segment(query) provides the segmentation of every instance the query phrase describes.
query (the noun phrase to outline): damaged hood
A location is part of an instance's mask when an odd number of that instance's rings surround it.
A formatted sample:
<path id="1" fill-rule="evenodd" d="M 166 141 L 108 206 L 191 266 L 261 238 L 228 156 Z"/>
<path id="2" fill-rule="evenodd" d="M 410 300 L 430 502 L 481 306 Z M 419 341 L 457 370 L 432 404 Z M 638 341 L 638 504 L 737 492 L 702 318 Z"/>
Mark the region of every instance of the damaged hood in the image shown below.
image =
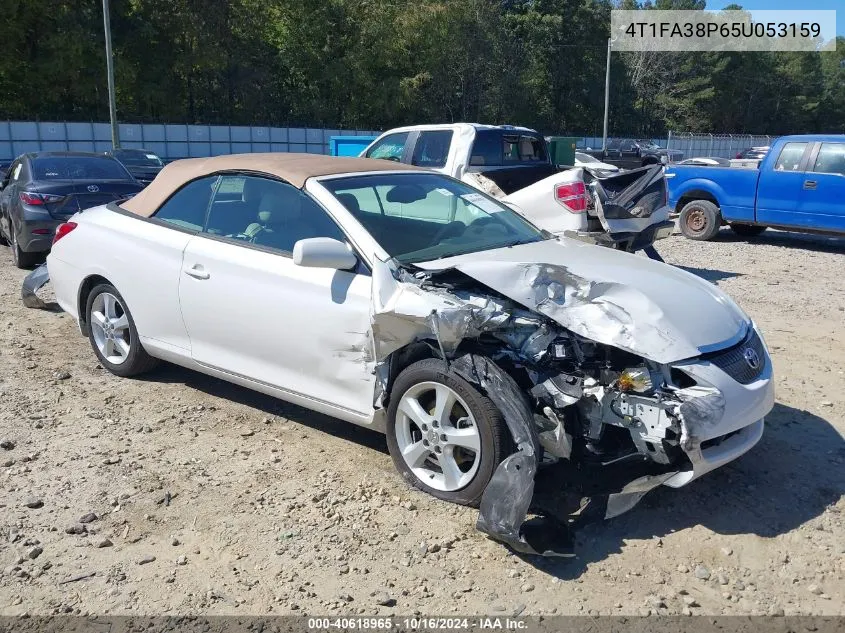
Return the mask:
<path id="1" fill-rule="evenodd" d="M 728 296 L 715 286 L 686 271 L 642 257 L 565 238 L 561 238 L 464 255 L 416 264 L 420 268 L 431 271 L 453 268 L 527 308 L 547 316 L 569 330 L 591 340 L 626 350 L 658 363 L 668 363 L 694 357 L 736 343 L 745 333 L 751 321 Z"/>

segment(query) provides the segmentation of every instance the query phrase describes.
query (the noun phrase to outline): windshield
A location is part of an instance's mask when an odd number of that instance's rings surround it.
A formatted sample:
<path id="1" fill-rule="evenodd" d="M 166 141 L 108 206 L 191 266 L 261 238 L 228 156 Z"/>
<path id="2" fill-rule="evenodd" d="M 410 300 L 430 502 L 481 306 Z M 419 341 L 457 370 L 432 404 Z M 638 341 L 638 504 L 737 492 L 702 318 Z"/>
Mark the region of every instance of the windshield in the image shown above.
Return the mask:
<path id="1" fill-rule="evenodd" d="M 116 158 L 126 166 L 147 167 L 162 167 L 163 163 L 157 155 L 141 150 L 116 150 L 113 154 Z"/>
<path id="2" fill-rule="evenodd" d="M 536 228 L 510 208 L 465 184 L 440 174 L 408 173 L 404 174 L 375 174 L 325 180 L 321 182 L 357 219 L 390 256 L 402 263 L 413 263 L 548 239 L 547 235 Z"/>
<path id="3" fill-rule="evenodd" d="M 131 180 L 130 176 L 119 162 L 108 156 L 52 156 L 37 158 L 32 161 L 32 166 L 35 180 L 86 180 L 90 179 L 99 180 Z"/>

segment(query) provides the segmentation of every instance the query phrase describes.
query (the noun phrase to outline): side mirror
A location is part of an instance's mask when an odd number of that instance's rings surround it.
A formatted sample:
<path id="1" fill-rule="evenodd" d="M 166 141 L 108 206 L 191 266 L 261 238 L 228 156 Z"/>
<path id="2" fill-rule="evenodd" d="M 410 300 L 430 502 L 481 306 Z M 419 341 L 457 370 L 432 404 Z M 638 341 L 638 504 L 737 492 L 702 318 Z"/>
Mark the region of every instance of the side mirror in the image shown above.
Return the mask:
<path id="1" fill-rule="evenodd" d="M 346 244 L 332 238 L 319 237 L 299 240 L 294 244 L 293 253 L 294 264 L 305 267 L 326 268 L 340 270 L 348 270 L 354 268 L 357 264 L 357 258 Z"/>

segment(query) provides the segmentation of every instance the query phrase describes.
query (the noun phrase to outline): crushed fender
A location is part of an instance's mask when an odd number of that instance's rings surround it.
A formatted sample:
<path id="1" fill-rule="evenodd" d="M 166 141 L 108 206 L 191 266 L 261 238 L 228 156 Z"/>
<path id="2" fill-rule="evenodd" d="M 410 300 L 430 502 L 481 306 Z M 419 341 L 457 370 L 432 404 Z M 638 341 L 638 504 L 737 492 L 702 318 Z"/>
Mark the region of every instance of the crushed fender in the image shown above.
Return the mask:
<path id="1" fill-rule="evenodd" d="M 539 445 L 539 439 L 533 428 L 534 416 L 525 397 L 511 377 L 487 357 L 468 354 L 455 358 L 452 365 L 456 372 L 466 380 L 481 387 L 502 413 L 518 450 L 501 462 L 483 493 L 476 528 L 480 531 L 507 544 L 515 550 L 522 553 L 546 556 L 568 557 L 574 555 L 569 527 L 551 515 L 539 516 L 526 524 L 526 519 L 533 496 Z"/>
<path id="2" fill-rule="evenodd" d="M 49 280 L 49 273 L 45 262 L 36 268 L 26 276 L 22 284 L 21 293 L 22 300 L 25 306 L 29 308 L 40 309 L 49 309 L 49 306 L 40 298 L 35 293 L 44 286 Z"/>

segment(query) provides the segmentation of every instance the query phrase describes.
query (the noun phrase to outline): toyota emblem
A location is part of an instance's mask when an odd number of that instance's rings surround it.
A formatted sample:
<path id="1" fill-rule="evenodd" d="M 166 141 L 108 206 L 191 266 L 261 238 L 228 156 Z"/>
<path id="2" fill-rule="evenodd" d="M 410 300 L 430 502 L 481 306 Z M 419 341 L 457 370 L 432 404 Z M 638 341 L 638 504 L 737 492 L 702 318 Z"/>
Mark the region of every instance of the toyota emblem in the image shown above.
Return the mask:
<path id="1" fill-rule="evenodd" d="M 99 191 L 99 187 L 97 185 L 91 184 L 93 185 L 89 185 L 87 188 L 88 191 L 94 193 Z"/>
<path id="2" fill-rule="evenodd" d="M 743 351 L 743 357 L 750 369 L 755 370 L 760 369 L 760 358 L 757 352 L 753 348 L 749 347 Z"/>

